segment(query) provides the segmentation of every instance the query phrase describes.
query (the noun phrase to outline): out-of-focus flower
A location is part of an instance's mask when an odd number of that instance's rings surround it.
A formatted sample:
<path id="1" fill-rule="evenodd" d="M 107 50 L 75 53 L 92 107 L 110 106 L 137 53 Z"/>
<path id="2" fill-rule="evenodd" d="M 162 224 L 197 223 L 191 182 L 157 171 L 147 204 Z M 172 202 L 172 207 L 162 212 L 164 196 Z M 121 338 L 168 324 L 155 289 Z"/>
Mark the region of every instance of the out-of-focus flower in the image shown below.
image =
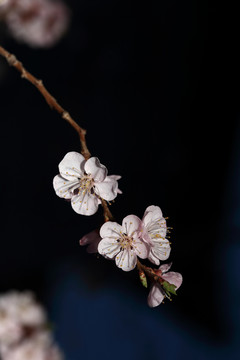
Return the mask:
<path id="1" fill-rule="evenodd" d="M 69 10 L 64 3 L 60 0 L 5 0 L 1 9 L 5 14 L 4 18 L 8 28 L 12 35 L 18 40 L 24 42 L 33 47 L 48 47 L 53 45 L 60 39 L 67 29 L 69 22 Z"/>
<path id="2" fill-rule="evenodd" d="M 81 238 L 79 242 L 81 246 L 83 246 L 88 245 L 87 250 L 88 253 L 97 253 L 98 251 L 98 245 L 101 239 L 100 235 L 98 230 L 94 230 L 89 233 L 85 235 Z"/>
<path id="3" fill-rule="evenodd" d="M 4 294 L 0 296 L 0 343 L 11 344 L 19 341 L 23 334 L 24 328 L 29 327 L 35 327 L 42 326 L 46 321 L 46 315 L 44 310 L 41 305 L 36 302 L 32 293 L 28 292 L 19 293 L 17 292 L 9 292 L 11 293 Z"/>
<path id="4" fill-rule="evenodd" d="M 62 360 L 63 356 L 58 348 L 54 343 L 47 321 L 46 314 L 43 308 L 35 299 L 33 294 L 29 291 L 23 292 L 12 291 L 8 293 L 0 295 L 0 360 Z"/>
<path id="5" fill-rule="evenodd" d="M 100 230 L 100 235 L 102 239 L 98 246 L 98 252 L 107 258 L 111 259 L 115 258 L 116 265 L 120 268 L 125 271 L 129 271 L 135 268 L 137 261 L 137 256 L 143 259 L 147 258 L 149 250 L 148 244 L 142 240 L 139 236 L 139 228 L 141 224 L 141 220 L 137 216 L 133 215 L 129 215 L 123 219 L 122 226 L 115 222 L 111 222 L 109 221 L 103 224 Z"/>
<path id="6" fill-rule="evenodd" d="M 150 244 L 150 250 L 148 258 L 153 264 L 159 265 L 161 260 L 166 260 L 169 256 L 171 249 L 169 241 L 166 239 L 167 231 L 166 220 L 163 218 L 161 209 L 157 206 L 152 205 L 146 209 L 142 220 L 141 235 L 144 241 Z"/>
<path id="7" fill-rule="evenodd" d="M 4 352 L 3 356 L 3 360 L 62 360 L 63 358 L 61 353 L 57 346 L 53 344 L 53 341 L 50 333 L 46 331 L 42 331 L 30 337 L 23 341 L 17 346 L 11 348 Z"/>
<path id="8" fill-rule="evenodd" d="M 155 270 L 156 275 L 160 276 L 161 278 L 167 282 L 168 286 L 174 285 L 174 290 L 176 290 L 181 286 L 183 279 L 181 274 L 176 272 L 168 272 L 172 264 L 171 263 L 169 264 L 165 264 L 160 266 L 158 270 Z M 150 291 L 148 297 L 148 305 L 151 307 L 155 307 L 161 304 L 166 295 L 167 295 L 163 285 L 159 285 L 161 284 L 159 282 L 155 282 Z"/>
<path id="9" fill-rule="evenodd" d="M 68 152 L 58 166 L 60 174 L 54 177 L 53 185 L 57 195 L 62 198 L 71 199 L 72 208 L 78 213 L 84 215 L 91 215 L 97 212 L 98 206 L 101 202 L 101 198 L 107 201 L 111 201 L 116 198 L 118 191 L 119 193 L 117 180 L 107 175 L 107 168 L 101 164 L 98 158 L 92 157 L 86 161 L 82 155 L 76 152 Z"/>

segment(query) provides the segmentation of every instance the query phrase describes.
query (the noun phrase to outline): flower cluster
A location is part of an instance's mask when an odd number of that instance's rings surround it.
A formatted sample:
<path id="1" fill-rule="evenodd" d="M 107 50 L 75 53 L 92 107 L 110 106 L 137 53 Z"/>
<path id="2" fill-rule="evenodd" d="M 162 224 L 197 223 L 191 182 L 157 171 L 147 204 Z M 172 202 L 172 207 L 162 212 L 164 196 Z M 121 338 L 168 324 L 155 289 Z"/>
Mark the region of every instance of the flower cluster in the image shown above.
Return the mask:
<path id="1" fill-rule="evenodd" d="M 147 287 L 147 275 L 152 282 L 150 293 L 148 299 L 149 306 L 154 307 L 160 304 L 165 297 L 170 299 L 172 294 L 176 295 L 176 291 L 182 283 L 182 278 L 181 274 L 173 272 L 166 273 L 169 269 L 171 265 L 161 265 L 158 269 L 153 269 L 142 264 L 139 259 L 147 259 L 155 265 L 159 266 L 161 261 L 168 259 L 171 249 L 170 243 L 168 239 L 169 228 L 167 227 L 166 220 L 163 216 L 161 209 L 157 206 L 151 205 L 146 209 L 142 219 L 135 215 L 129 215 L 124 218 L 121 225 L 114 221 L 107 220 L 101 227 L 99 231 L 95 230 L 82 237 L 80 241 L 80 245 L 88 245 L 87 251 L 90 253 L 98 253 L 107 259 L 114 260 L 117 267 L 127 272 L 132 270 L 137 266 L 142 284 Z M 120 192 L 117 181 L 121 176 L 114 175 L 108 176 L 106 167 L 100 163 L 97 157 L 92 157 L 86 160 L 83 155 L 76 152 L 68 152 L 58 166 L 60 174 L 54 176 L 53 185 L 57 195 L 70 201 L 73 209 L 79 214 L 86 215 L 91 215 L 97 212 L 98 206 L 103 200 L 110 201 L 114 200 Z"/>
<path id="2" fill-rule="evenodd" d="M 53 45 L 60 39 L 67 29 L 69 22 L 69 10 L 61 0 L 54 1 L 52 0 L 1 0 L 0 5 L 0 16 L 5 22 L 9 30 L 13 37 L 22 42 L 24 42 L 33 47 L 48 47 Z"/>
<path id="3" fill-rule="evenodd" d="M 5 360 L 63 360 L 63 356 L 58 347 L 54 344 L 51 333 L 48 328 L 46 313 L 41 305 L 36 302 L 32 293 L 30 292 L 23 292 L 21 293 L 14 291 L 0 295 L 0 359 Z"/>

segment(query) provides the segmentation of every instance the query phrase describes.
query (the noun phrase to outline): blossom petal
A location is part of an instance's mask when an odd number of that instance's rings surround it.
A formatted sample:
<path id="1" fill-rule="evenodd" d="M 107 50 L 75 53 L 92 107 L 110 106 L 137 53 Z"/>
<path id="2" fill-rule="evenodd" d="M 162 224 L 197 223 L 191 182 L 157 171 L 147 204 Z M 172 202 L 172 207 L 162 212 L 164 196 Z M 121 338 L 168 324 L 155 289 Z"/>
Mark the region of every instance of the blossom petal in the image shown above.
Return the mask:
<path id="1" fill-rule="evenodd" d="M 59 164 L 59 171 L 62 176 L 66 179 L 71 180 L 76 180 L 73 178 L 79 178 L 83 176 L 84 175 L 83 166 L 85 162 L 84 156 L 79 153 L 75 152 L 68 152 L 63 159 Z"/>
<path id="2" fill-rule="evenodd" d="M 154 284 L 156 285 L 153 285 L 149 293 L 148 298 L 148 305 L 151 307 L 155 307 L 161 304 L 164 298 L 164 295 L 162 291 L 160 286 L 158 284 Z"/>
<path id="3" fill-rule="evenodd" d="M 181 274 L 176 272 L 169 272 L 167 273 L 162 275 L 162 278 L 167 281 L 171 284 L 172 284 L 176 286 L 176 290 L 181 286 L 183 279 Z"/>
<path id="4" fill-rule="evenodd" d="M 98 208 L 98 201 L 97 197 L 93 194 L 91 194 L 88 192 L 82 192 L 77 195 L 75 195 L 72 197 L 71 204 L 75 212 L 82 215 L 92 215 L 97 212 Z"/>
<path id="5" fill-rule="evenodd" d="M 102 198 L 108 201 L 111 201 L 116 198 L 118 191 L 118 185 L 117 181 L 114 180 L 109 178 L 110 177 L 106 177 L 106 178 L 103 182 L 95 183 L 94 185 L 95 193 Z"/>
<path id="6" fill-rule="evenodd" d="M 85 235 L 80 239 L 79 244 L 82 246 L 88 245 L 87 250 L 88 253 L 97 253 L 98 251 L 98 245 L 101 239 L 101 238 L 98 231 L 96 230 L 94 230 L 89 233 Z"/>
<path id="7" fill-rule="evenodd" d="M 156 265 L 159 265 L 160 264 L 160 260 L 154 255 L 152 251 L 150 251 L 148 255 L 148 259 L 153 263 Z"/>
<path id="8" fill-rule="evenodd" d="M 151 251 L 155 257 L 156 257 L 160 260 L 165 260 L 169 257 L 171 249 L 168 240 L 167 243 L 161 242 L 154 242 L 153 247 L 152 245 Z"/>
<path id="9" fill-rule="evenodd" d="M 134 251 L 130 249 L 123 249 L 125 250 L 121 251 L 120 252 L 116 257 L 115 259 L 116 265 L 124 271 L 130 271 L 134 269 L 137 263 L 137 257 Z"/>
<path id="10" fill-rule="evenodd" d="M 101 182 L 106 178 L 107 174 L 107 168 L 103 165 L 102 165 L 97 157 L 91 157 L 91 158 L 87 160 L 84 166 L 84 169 L 87 174 L 91 175 L 96 182 Z"/>
<path id="11" fill-rule="evenodd" d="M 113 258 L 120 252 L 121 246 L 115 239 L 111 238 L 104 238 L 99 242 L 98 247 L 98 252 L 102 255 L 106 257 L 111 259 Z"/>
<path id="12" fill-rule="evenodd" d="M 164 273 L 168 271 L 171 267 L 172 266 L 172 262 L 169 262 L 171 263 L 161 265 L 159 268 L 159 271 L 160 269 L 162 273 Z"/>
<path id="13" fill-rule="evenodd" d="M 111 175 L 107 176 L 105 180 L 107 180 L 109 178 L 117 181 L 117 180 L 121 179 L 121 176 L 119 175 Z M 117 192 L 117 193 L 122 194 L 122 192 L 118 187 Z"/>
<path id="14" fill-rule="evenodd" d="M 100 230 L 100 236 L 103 238 L 107 237 L 108 238 L 118 239 L 120 238 L 123 231 L 122 230 L 122 226 L 115 222 L 107 221 L 102 226 Z"/>
<path id="15" fill-rule="evenodd" d="M 132 243 L 132 245 L 137 256 L 143 259 L 146 259 L 148 257 L 150 248 L 149 249 L 149 245 L 140 239 L 134 239 Z"/>
<path id="16" fill-rule="evenodd" d="M 142 222 L 141 221 L 137 216 L 133 215 L 129 215 L 124 218 L 122 222 L 122 226 L 124 233 L 128 234 L 127 235 L 132 237 L 132 236 L 136 237 L 139 232 L 140 227 Z"/>
<path id="17" fill-rule="evenodd" d="M 146 226 L 150 225 L 153 221 L 154 222 L 163 217 L 162 215 L 163 215 L 161 210 L 160 207 L 152 205 L 146 208 L 143 218 L 143 221 L 145 225 Z"/>
<path id="18" fill-rule="evenodd" d="M 72 198 L 74 190 L 75 189 L 79 186 L 79 182 L 78 180 L 70 181 L 65 179 L 60 175 L 56 175 L 53 180 L 53 186 L 55 191 L 57 195 L 58 196 L 62 198 L 68 199 Z"/>

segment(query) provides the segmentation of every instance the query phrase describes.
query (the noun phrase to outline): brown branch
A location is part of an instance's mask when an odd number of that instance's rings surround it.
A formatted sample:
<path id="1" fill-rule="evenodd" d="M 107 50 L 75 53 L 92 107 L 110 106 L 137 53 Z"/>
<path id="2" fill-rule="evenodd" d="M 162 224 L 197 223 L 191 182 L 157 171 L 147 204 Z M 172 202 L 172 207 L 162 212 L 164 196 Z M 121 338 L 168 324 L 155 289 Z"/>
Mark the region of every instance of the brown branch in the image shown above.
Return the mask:
<path id="1" fill-rule="evenodd" d="M 101 198 L 101 201 L 103 209 L 103 214 L 105 222 L 109 221 L 113 221 L 114 219 L 114 218 L 108 207 L 106 200 L 105 200 Z"/>
<path id="2" fill-rule="evenodd" d="M 65 120 L 76 130 L 79 136 L 81 145 L 81 152 L 85 159 L 89 159 L 91 155 L 87 147 L 86 140 L 85 141 L 86 130 L 81 127 L 74 121 L 70 115 L 57 101 L 48 91 L 43 84 L 42 80 L 38 79 L 25 69 L 23 65 L 15 56 L 15 55 L 10 53 L 2 47 L 0 45 L 0 55 L 4 57 L 8 61 L 9 65 L 14 67 L 21 73 L 21 77 L 24 78 L 34 85 L 40 92 L 46 101 L 50 108 L 56 110 L 61 116 Z"/>
<path id="3" fill-rule="evenodd" d="M 81 145 L 81 152 L 85 159 L 89 159 L 91 155 L 87 147 L 85 136 L 87 131 L 81 127 L 74 121 L 70 115 L 57 101 L 48 91 L 43 84 L 42 80 L 38 79 L 25 69 L 22 63 L 16 58 L 14 54 L 10 53 L 0 45 L 0 55 L 4 57 L 8 61 L 9 65 L 15 67 L 20 73 L 22 78 L 26 79 L 38 89 L 46 101 L 50 108 L 56 110 L 61 116 L 65 120 L 76 130 L 79 136 Z M 111 221 L 114 219 L 108 207 L 107 202 L 103 199 L 101 199 L 103 210 L 104 221 Z"/>

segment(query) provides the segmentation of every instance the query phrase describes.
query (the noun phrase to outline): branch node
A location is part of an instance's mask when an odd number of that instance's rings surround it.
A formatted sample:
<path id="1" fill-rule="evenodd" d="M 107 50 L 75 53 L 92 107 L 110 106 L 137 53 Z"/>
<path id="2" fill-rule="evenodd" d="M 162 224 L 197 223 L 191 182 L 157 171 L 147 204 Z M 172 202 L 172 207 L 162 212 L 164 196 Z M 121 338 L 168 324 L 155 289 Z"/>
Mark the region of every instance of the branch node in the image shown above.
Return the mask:
<path id="1" fill-rule="evenodd" d="M 26 70 L 23 68 L 22 67 L 21 78 L 29 79 L 28 78 L 28 76 Z"/>
<path id="2" fill-rule="evenodd" d="M 7 60 L 10 66 L 15 66 L 18 61 L 15 55 L 14 54 L 10 54 L 12 55 L 7 56 Z"/>
<path id="3" fill-rule="evenodd" d="M 62 114 L 62 118 L 66 120 L 69 120 L 70 116 L 70 114 L 66 111 L 64 110 Z"/>

